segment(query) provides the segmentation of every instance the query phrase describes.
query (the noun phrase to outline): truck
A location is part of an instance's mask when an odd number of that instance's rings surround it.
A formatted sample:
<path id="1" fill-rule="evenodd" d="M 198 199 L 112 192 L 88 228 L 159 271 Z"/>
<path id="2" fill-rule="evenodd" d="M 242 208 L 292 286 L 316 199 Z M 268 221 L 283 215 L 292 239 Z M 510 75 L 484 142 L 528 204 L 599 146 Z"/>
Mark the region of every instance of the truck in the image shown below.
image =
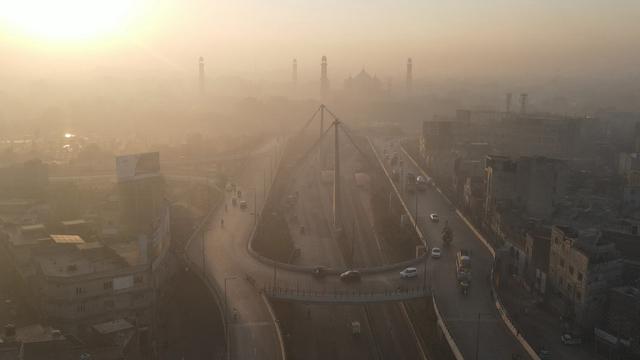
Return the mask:
<path id="1" fill-rule="evenodd" d="M 460 249 L 456 255 L 456 277 L 458 281 L 461 285 L 461 287 L 463 283 L 469 284 L 471 280 L 471 251 L 466 249 Z"/>
<path id="2" fill-rule="evenodd" d="M 408 173 L 406 174 L 405 185 L 406 191 L 411 192 L 415 191 L 416 187 L 416 176 L 412 173 Z"/>
<path id="3" fill-rule="evenodd" d="M 443 243 L 444 246 L 449 246 L 453 239 L 453 233 L 452 229 L 448 226 L 448 221 L 445 221 L 445 224 L 441 232 L 441 239 Z"/>

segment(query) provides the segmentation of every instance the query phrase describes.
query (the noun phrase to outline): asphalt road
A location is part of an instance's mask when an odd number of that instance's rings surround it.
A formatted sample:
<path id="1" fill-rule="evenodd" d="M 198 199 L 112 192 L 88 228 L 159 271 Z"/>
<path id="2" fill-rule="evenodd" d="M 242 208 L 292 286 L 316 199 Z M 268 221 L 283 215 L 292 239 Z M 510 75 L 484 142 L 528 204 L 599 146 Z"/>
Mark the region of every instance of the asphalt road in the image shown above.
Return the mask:
<path id="1" fill-rule="evenodd" d="M 427 263 L 437 303 L 446 324 L 462 354 L 467 359 L 511 359 L 513 354 L 520 354 L 525 359 L 529 358 L 522 347 L 505 326 L 498 314 L 490 292 L 489 277 L 493 260 L 490 253 L 455 211 L 454 206 L 450 204 L 446 198 L 433 187 L 429 187 L 425 192 L 408 192 L 403 196 L 410 211 L 418 220 L 420 228 L 432 247 L 438 247 L 443 250 L 442 258 Z M 461 248 L 472 250 L 472 283 L 470 293 L 466 296 L 462 294 L 455 277 L 455 254 Z M 380 154 L 385 147 L 389 153 L 396 153 L 403 159 L 404 173 L 411 172 L 419 175 L 419 170 L 404 155 L 396 141 L 373 140 Z M 454 239 L 450 247 L 443 247 L 440 238 L 441 230 L 446 220 L 454 233 Z M 432 212 L 439 215 L 440 221 L 436 223 L 429 221 L 428 217 Z M 391 169 L 390 164 L 386 163 L 387 168 Z"/>
<path id="2" fill-rule="evenodd" d="M 275 277 L 277 287 L 294 289 L 299 287 L 315 291 L 361 291 L 395 289 L 405 282 L 398 277 L 399 268 L 371 274 L 363 274 L 362 280 L 357 283 L 344 283 L 335 275 L 327 276 L 321 281 L 315 281 L 311 274 L 279 269 L 275 269 L 275 276 L 273 267 L 257 260 L 248 253 L 247 246 L 256 218 L 253 213 L 254 207 L 259 212 L 263 205 L 263 176 L 265 164 L 269 164 L 268 156 L 273 152 L 258 150 L 247 162 L 242 173 L 234 180 L 243 193 L 243 197 L 248 203 L 248 208 L 244 210 L 229 205 L 227 212 L 223 206 L 214 215 L 202 241 L 193 241 L 188 250 L 189 257 L 197 264 L 205 262 L 207 275 L 216 282 L 219 289 L 224 289 L 226 280 L 227 315 L 230 320 L 230 348 L 233 359 L 276 359 L 280 357 L 280 351 L 274 325 L 265 302 L 259 293 L 260 287 L 272 285 Z M 234 308 L 237 314 L 237 320 L 233 318 Z M 247 281 L 247 275 L 255 281 Z M 275 146 L 274 142 L 264 146 Z M 230 204 L 229 193 L 226 200 Z M 224 218 L 224 225 L 219 221 Z"/>
<path id="3" fill-rule="evenodd" d="M 325 306 L 293 305 L 293 311 L 299 314 L 292 323 L 287 344 L 293 358 L 318 359 L 421 359 L 420 349 L 400 306 L 397 302 L 356 306 Z M 321 181 L 321 171 L 332 164 L 333 155 L 329 153 L 325 164 L 321 164 L 319 157 L 314 155 L 298 169 L 292 180 L 290 194 L 299 193 L 298 203 L 288 215 L 289 224 L 296 247 L 301 248 L 301 255 L 295 262 L 299 264 L 349 267 L 351 249 L 349 243 L 340 245 L 331 235 L 333 183 Z M 344 140 L 341 144 L 342 194 L 341 208 L 343 228 L 353 247 L 354 252 L 353 263 L 355 267 L 379 266 L 387 263 L 374 230 L 369 190 L 355 185 L 354 174 L 362 161 L 351 145 Z M 359 337 L 352 336 L 350 324 L 353 320 L 361 323 L 362 333 Z M 400 280 L 402 285 L 420 283 L 422 279 Z M 301 234 L 298 230 L 301 225 L 305 227 L 305 233 Z M 398 279 L 396 272 L 391 275 Z"/>

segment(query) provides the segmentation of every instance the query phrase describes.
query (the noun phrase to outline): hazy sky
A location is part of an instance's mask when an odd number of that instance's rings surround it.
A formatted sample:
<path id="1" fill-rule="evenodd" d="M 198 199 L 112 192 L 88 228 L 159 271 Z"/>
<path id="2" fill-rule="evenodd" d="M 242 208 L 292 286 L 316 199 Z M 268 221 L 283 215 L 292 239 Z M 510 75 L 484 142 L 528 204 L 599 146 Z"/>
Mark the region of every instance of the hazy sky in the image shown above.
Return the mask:
<path id="1" fill-rule="evenodd" d="M 271 80 L 280 77 L 288 80 L 292 57 L 298 58 L 301 80 L 317 80 L 321 55 L 328 55 L 330 75 L 333 82 L 341 83 L 347 73 L 357 73 L 363 65 L 371 72 L 383 76 L 402 77 L 407 56 L 414 58 L 416 76 L 487 76 L 520 74 L 575 75 L 637 74 L 640 61 L 640 1 L 628 0 L 537 0 L 533 1 L 505 0 L 323 0 L 241 0 L 227 1 L 183 0 L 96 1 L 60 0 L 0 0 L 0 76 L 52 77 L 106 67 L 136 71 L 144 67 L 153 70 L 171 70 L 189 76 L 195 73 L 198 55 L 205 56 L 208 76 L 233 75 L 254 76 Z"/>

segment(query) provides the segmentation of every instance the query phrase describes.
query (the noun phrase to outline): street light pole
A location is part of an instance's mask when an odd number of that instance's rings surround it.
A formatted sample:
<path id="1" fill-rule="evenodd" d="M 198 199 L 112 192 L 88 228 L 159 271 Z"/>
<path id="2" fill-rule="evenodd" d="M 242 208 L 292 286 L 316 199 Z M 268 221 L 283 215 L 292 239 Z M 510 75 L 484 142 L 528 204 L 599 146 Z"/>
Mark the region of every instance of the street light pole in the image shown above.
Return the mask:
<path id="1" fill-rule="evenodd" d="M 202 250 L 202 267 L 203 277 L 205 280 L 206 282 L 206 261 L 205 242 L 205 233 L 203 230 L 201 233 L 202 242 L 201 240 L 202 247 L 201 252 Z"/>
<path id="2" fill-rule="evenodd" d="M 257 225 L 257 188 L 258 187 L 254 188 L 254 229 Z"/>
<path id="3" fill-rule="evenodd" d="M 476 339 L 475 356 L 475 360 L 478 360 L 479 350 L 479 324 L 481 315 L 482 314 L 478 313 L 476 325 Z"/>
<path id="4" fill-rule="evenodd" d="M 419 219 L 418 212 L 418 195 L 417 190 L 414 194 L 415 200 L 415 218 L 414 218 L 416 234 L 418 234 L 418 217 Z"/>
<path id="5" fill-rule="evenodd" d="M 224 312 L 225 330 L 226 328 L 225 335 L 225 341 L 226 345 L 227 357 L 228 359 L 230 357 L 229 340 L 229 333 L 228 318 L 227 297 L 227 281 L 230 280 L 236 279 L 235 275 L 230 277 L 225 277 L 224 280 Z"/>

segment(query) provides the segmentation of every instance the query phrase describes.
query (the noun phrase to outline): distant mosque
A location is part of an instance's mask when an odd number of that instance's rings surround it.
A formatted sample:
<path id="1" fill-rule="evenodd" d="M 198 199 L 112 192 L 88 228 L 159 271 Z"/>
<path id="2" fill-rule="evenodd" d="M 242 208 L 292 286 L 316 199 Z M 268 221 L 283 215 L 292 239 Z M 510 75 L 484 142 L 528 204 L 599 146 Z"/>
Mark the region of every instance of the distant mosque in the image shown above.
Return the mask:
<path id="1" fill-rule="evenodd" d="M 349 76 L 344 82 L 344 88 L 346 92 L 354 96 L 365 96 L 382 95 L 384 92 L 383 82 L 379 80 L 376 75 L 372 76 L 368 74 L 364 68 L 355 76 Z"/>

